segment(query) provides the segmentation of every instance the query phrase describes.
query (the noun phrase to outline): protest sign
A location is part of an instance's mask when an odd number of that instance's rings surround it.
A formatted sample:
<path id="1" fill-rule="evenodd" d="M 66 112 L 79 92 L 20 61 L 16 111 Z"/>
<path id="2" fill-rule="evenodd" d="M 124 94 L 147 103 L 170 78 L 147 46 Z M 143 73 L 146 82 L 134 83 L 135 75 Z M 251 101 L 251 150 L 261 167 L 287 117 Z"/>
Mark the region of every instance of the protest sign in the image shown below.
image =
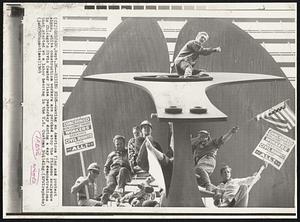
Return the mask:
<path id="1" fill-rule="evenodd" d="M 65 149 L 65 155 L 71 155 L 80 152 L 86 151 L 92 149 L 94 149 L 96 146 L 93 127 L 91 115 L 89 115 L 91 114 L 83 116 L 74 118 L 63 121 L 63 141 Z"/>
<path id="2" fill-rule="evenodd" d="M 282 166 L 295 144 L 294 140 L 290 138 L 271 128 L 269 128 L 255 149 L 252 154 L 260 159 L 261 159 L 269 163 L 277 169 L 279 170 Z"/>

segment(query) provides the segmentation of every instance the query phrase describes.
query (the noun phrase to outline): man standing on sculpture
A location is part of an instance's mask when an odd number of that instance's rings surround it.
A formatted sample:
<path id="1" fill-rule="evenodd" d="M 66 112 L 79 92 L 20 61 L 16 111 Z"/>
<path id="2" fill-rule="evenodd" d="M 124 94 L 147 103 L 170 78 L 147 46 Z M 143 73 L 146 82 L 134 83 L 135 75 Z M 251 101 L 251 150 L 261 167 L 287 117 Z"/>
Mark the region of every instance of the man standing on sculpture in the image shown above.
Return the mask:
<path id="1" fill-rule="evenodd" d="M 127 182 L 130 182 L 131 178 L 131 174 L 130 171 L 131 171 L 128 159 L 127 151 L 125 148 L 125 137 L 118 135 L 117 135 L 113 138 L 113 142 L 115 146 L 115 151 L 111 152 L 108 156 L 106 162 L 104 166 L 104 173 L 106 177 L 107 183 L 106 187 L 104 187 L 103 192 L 102 200 L 103 204 L 107 204 L 110 195 L 114 193 L 115 188 L 117 192 L 122 195 L 124 191 L 124 188 Z"/>
<path id="2" fill-rule="evenodd" d="M 211 139 L 209 132 L 205 130 L 200 130 L 197 137 L 191 139 L 192 146 L 193 156 L 195 167 L 195 173 L 197 180 L 198 185 L 205 188 L 209 191 L 213 191 L 216 187 L 211 184 L 210 177 L 214 170 L 216 165 L 216 157 L 218 149 L 226 142 L 238 131 L 238 127 L 234 127 L 229 130 L 226 134 L 217 139 Z"/>
<path id="3" fill-rule="evenodd" d="M 196 37 L 195 40 L 192 40 L 188 41 L 180 51 L 174 61 L 176 69 L 178 75 L 183 76 L 186 78 L 193 75 L 195 70 L 193 68 L 197 61 L 200 55 L 206 56 L 209 55 L 214 52 L 221 52 L 221 48 L 220 47 L 214 48 L 204 48 L 203 45 L 209 38 L 209 35 L 205 32 L 199 32 Z"/>

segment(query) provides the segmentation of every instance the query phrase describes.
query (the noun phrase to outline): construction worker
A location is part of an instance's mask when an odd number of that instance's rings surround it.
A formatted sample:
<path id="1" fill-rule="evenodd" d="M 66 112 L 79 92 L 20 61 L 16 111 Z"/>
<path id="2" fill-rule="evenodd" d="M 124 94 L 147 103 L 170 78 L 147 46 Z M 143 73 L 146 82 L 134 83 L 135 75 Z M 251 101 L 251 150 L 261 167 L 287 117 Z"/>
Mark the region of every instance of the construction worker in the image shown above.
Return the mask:
<path id="1" fill-rule="evenodd" d="M 140 126 L 142 133 L 142 137 L 143 137 L 145 141 L 146 136 L 147 137 L 154 147 L 161 152 L 162 152 L 162 149 L 159 143 L 154 140 L 152 136 L 152 124 L 147 120 L 145 120 L 141 122 Z M 140 149 L 137 159 L 137 163 L 141 168 L 147 172 L 148 172 L 149 168 L 149 164 L 148 160 L 146 147 L 144 143 L 143 143 Z"/>
<path id="2" fill-rule="evenodd" d="M 221 48 L 220 47 L 214 48 L 204 48 L 203 45 L 209 38 L 209 35 L 205 32 L 199 32 L 196 37 L 195 40 L 191 40 L 186 43 L 180 51 L 174 61 L 176 69 L 178 75 L 183 76 L 186 78 L 196 74 L 196 73 L 192 71 L 198 71 L 193 69 L 193 68 L 197 61 L 200 55 L 206 56 L 211 54 L 214 52 L 221 52 Z"/>
<path id="3" fill-rule="evenodd" d="M 106 177 L 107 185 L 103 189 L 102 195 L 102 199 L 103 204 L 107 204 L 110 196 L 116 190 L 117 193 L 122 196 L 124 192 L 124 188 L 127 182 L 130 182 L 131 178 L 131 171 L 128 159 L 128 155 L 125 146 L 125 137 L 120 135 L 116 135 L 113 139 L 114 147 L 115 145 L 115 150 L 108 155 L 106 162 L 104 166 L 104 173 Z"/>
<path id="4" fill-rule="evenodd" d="M 77 202 L 78 206 L 102 206 L 102 202 L 97 200 L 96 199 L 97 187 L 95 181 L 95 180 L 98 176 L 100 172 L 100 167 L 94 162 L 89 165 L 87 169 L 89 174 L 85 177 L 82 176 L 78 178 L 73 186 L 72 185 L 71 192 L 73 194 L 77 194 Z M 85 186 L 87 186 L 88 190 L 89 199 L 87 198 Z"/>
<path id="5" fill-rule="evenodd" d="M 234 127 L 225 134 L 217 139 L 211 139 L 209 131 L 203 130 L 199 131 L 198 136 L 191 139 L 193 156 L 195 168 L 195 174 L 197 179 L 198 185 L 205 188 L 209 191 L 213 191 L 216 187 L 212 184 L 210 180 L 210 176 L 213 172 L 215 168 L 216 164 L 216 157 L 218 149 L 226 142 L 238 131 L 238 127 Z"/>

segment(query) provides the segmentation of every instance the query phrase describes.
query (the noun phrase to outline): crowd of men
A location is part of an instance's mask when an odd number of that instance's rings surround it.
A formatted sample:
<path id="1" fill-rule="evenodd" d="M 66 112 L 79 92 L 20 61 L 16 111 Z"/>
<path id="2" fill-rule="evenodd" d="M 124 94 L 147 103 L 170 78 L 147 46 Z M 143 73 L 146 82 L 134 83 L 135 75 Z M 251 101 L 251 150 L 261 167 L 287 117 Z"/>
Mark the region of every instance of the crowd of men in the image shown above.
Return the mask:
<path id="1" fill-rule="evenodd" d="M 133 137 L 128 141 L 127 148 L 125 137 L 121 135 L 114 136 L 113 143 L 115 148 L 107 157 L 104 167 L 104 173 L 106 180 L 106 185 L 103 189 L 101 195 L 97 196 L 95 180 L 101 172 L 101 170 L 97 163 L 90 164 L 88 168 L 88 175 L 85 177 L 79 177 L 71 189 L 71 194 L 77 194 L 77 204 L 80 206 L 99 206 L 106 205 L 112 198 L 120 207 L 124 202 L 134 207 L 155 207 L 160 206 L 160 202 L 156 197 L 160 195 L 160 200 L 164 197 L 170 186 L 173 166 L 173 147 L 172 143 L 168 148 L 168 152 L 164 153 L 159 143 L 155 141 L 152 135 L 152 125 L 149 121 L 145 120 L 138 126 L 132 128 Z M 212 140 L 209 132 L 204 130 L 199 130 L 197 137 L 191 138 L 191 144 L 193 156 L 195 177 L 199 186 L 213 194 L 214 202 L 217 207 L 246 207 L 248 204 L 248 186 L 258 180 L 259 176 L 251 176 L 246 178 L 236 179 L 231 178 L 231 169 L 228 165 L 221 168 L 222 183 L 216 186 L 211 183 L 210 176 L 213 172 L 216 166 L 216 156 L 219 148 L 227 141 L 238 131 L 238 127 L 234 127 L 220 137 Z M 140 172 L 148 172 L 149 168 L 149 164 L 147 154 L 147 148 L 154 153 L 161 166 L 165 181 L 165 190 L 161 189 L 160 192 L 155 192 L 151 184 L 155 179 L 151 175 L 142 183 L 137 185 L 138 189 L 133 192 L 125 193 L 125 185 L 130 182 L 133 176 Z M 172 136 L 172 125 L 170 122 L 170 130 L 169 141 Z"/>

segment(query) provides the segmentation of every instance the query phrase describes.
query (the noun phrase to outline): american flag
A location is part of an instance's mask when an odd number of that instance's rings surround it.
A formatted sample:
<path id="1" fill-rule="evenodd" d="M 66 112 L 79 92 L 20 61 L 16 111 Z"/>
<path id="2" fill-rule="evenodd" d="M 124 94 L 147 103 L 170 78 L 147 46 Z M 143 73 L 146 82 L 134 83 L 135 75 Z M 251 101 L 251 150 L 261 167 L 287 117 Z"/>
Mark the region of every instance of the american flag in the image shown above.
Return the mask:
<path id="1" fill-rule="evenodd" d="M 278 129 L 284 132 L 288 132 L 290 130 L 294 127 L 295 127 L 295 115 L 294 113 L 285 101 L 259 114 L 255 117 L 256 121 L 263 119 L 268 122 L 275 125 Z"/>
<path id="2" fill-rule="evenodd" d="M 149 171 L 150 175 L 154 178 L 159 187 L 163 189 L 164 191 L 166 190 L 166 186 L 164 176 L 160 162 L 159 162 L 157 157 L 156 157 L 155 153 L 147 148 L 146 147 L 147 151 L 147 155 L 149 164 Z M 157 149 L 151 144 L 150 142 L 150 146 L 152 146 L 152 149 Z"/>

